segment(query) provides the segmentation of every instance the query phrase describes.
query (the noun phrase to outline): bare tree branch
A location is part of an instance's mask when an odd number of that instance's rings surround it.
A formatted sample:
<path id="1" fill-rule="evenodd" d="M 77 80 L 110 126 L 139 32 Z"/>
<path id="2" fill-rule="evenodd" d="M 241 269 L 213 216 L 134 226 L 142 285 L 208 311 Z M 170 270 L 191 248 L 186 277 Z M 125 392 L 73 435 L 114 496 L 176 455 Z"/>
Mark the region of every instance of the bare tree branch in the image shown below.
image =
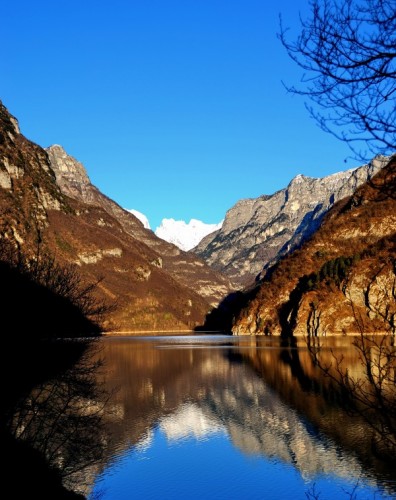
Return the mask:
<path id="1" fill-rule="evenodd" d="M 285 27 L 281 17 L 279 38 L 293 61 L 304 71 L 300 86 L 285 85 L 288 91 L 308 98 L 313 104 L 306 103 L 306 108 L 322 129 L 348 144 L 356 157 L 365 159 L 372 155 L 393 153 L 396 148 L 396 0 L 312 0 L 310 4 L 311 16 L 307 19 L 300 18 L 301 30 L 295 41 L 289 41 L 289 29 Z"/>

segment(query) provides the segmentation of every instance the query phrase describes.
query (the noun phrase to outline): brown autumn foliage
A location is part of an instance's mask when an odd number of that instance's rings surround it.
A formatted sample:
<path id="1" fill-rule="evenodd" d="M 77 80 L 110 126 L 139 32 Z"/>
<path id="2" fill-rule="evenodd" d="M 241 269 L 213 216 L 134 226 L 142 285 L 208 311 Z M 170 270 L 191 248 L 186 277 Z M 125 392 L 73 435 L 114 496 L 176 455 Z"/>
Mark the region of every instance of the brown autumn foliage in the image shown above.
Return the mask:
<path id="1" fill-rule="evenodd" d="M 386 293 L 380 291 L 392 285 L 395 277 L 396 233 L 396 156 L 390 159 L 387 166 L 370 181 L 358 189 L 353 196 L 340 201 L 329 211 L 318 231 L 300 248 L 284 258 L 268 271 L 266 275 L 250 294 L 249 304 L 236 314 L 233 329 L 234 333 L 277 334 L 288 336 L 295 332 L 303 334 L 316 323 L 316 334 L 337 333 L 344 334 L 358 331 L 351 304 L 359 315 L 368 331 L 377 331 L 384 327 L 382 317 L 373 304 L 383 300 L 382 308 L 386 308 Z"/>
<path id="2" fill-rule="evenodd" d="M 201 261 L 196 265 L 197 258 L 185 254 L 169 244 L 161 242 L 150 231 L 146 239 L 155 241 L 149 244 L 133 236 L 134 228 L 140 224 L 132 215 L 118 207 L 124 219 L 120 220 L 103 207 L 70 198 L 63 194 L 58 186 L 46 151 L 26 138 L 19 132 L 16 121 L 0 102 L 0 237 L 12 243 L 16 252 L 21 252 L 29 258 L 36 255 L 38 244 L 42 252 L 52 256 L 60 266 L 73 265 L 84 283 L 96 283 L 95 296 L 97 300 L 112 304 L 117 302 L 117 307 L 107 311 L 103 320 L 104 328 L 114 330 L 189 330 L 202 323 L 212 304 L 211 290 L 217 287 L 227 293 L 230 289 L 226 280 L 212 270 Z M 208 296 L 198 292 L 198 282 L 207 283 Z M 162 249 L 165 245 L 167 252 L 177 257 L 162 258 Z M 128 225 L 125 219 L 133 221 Z"/>

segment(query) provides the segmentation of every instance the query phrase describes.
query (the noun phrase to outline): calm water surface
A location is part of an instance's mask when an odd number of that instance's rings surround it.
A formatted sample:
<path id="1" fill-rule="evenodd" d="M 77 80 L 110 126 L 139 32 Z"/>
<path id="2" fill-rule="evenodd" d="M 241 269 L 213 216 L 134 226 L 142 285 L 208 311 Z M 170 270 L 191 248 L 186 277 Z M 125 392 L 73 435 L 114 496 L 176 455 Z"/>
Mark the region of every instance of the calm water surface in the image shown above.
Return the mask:
<path id="1" fill-rule="evenodd" d="M 372 429 L 361 417 L 349 414 L 341 408 L 342 398 L 317 366 L 303 341 L 296 347 L 281 347 L 279 339 L 219 336 L 173 336 L 175 337 L 103 338 L 100 355 L 104 363 L 99 380 L 111 394 L 104 420 L 106 440 L 104 460 L 90 473 L 94 479 L 89 498 L 114 499 L 282 499 L 395 498 L 396 478 L 394 463 L 378 458 L 373 451 Z M 358 378 L 363 372 L 356 350 L 347 339 L 327 339 L 321 353 L 322 361 L 331 361 L 337 353 L 342 354 L 350 372 Z"/>

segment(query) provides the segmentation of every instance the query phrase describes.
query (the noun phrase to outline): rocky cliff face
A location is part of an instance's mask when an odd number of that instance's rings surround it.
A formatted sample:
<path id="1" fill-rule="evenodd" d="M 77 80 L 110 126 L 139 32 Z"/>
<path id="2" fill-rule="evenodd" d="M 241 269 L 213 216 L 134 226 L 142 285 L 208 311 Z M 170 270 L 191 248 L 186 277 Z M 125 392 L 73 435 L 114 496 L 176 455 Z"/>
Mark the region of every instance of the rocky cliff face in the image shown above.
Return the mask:
<path id="1" fill-rule="evenodd" d="M 117 308 L 106 317 L 105 327 L 126 330 L 171 330 L 190 329 L 203 322 L 206 314 L 231 288 L 227 280 L 207 266 L 196 256 L 187 254 L 158 238 L 150 231 L 145 229 L 139 220 L 100 192 L 91 184 L 83 166 L 65 153 L 61 146 L 55 146 L 46 151 L 26 139 L 19 131 L 16 121 L 0 102 L 0 221 L 1 237 L 6 238 L 25 253 L 33 254 L 40 245 L 40 252 L 49 252 L 58 262 L 76 264 L 84 281 L 94 282 L 103 277 L 96 293 L 110 303 L 117 302 Z"/>
<path id="2" fill-rule="evenodd" d="M 297 250 L 287 256 L 267 271 L 257 286 L 245 294 L 245 302 L 235 317 L 233 330 L 234 334 L 279 334 L 287 337 L 293 334 L 318 335 L 382 331 L 396 332 L 396 195 L 396 158 L 394 155 L 387 165 L 372 179 L 357 189 L 353 196 L 341 200 L 328 213 L 323 220 L 321 226 L 311 238 Z"/>
<path id="3" fill-rule="evenodd" d="M 293 179 L 287 187 L 270 196 L 264 195 L 258 198 L 241 200 L 227 212 L 222 228 L 203 239 L 193 251 L 214 268 L 223 272 L 234 281 L 247 284 L 253 280 L 272 262 L 299 245 L 318 228 L 324 215 L 338 200 L 350 195 L 363 183 L 375 175 L 386 162 L 385 158 L 379 157 L 368 164 L 356 169 L 338 173 L 319 179 L 299 175 Z"/>
<path id="4" fill-rule="evenodd" d="M 48 226 L 48 210 L 65 211 L 68 206 L 64 196 L 56 185 L 54 174 L 50 167 L 47 155 L 44 150 L 26 139 L 20 132 L 17 120 L 9 114 L 0 101 L 0 193 L 1 197 L 0 212 L 0 222 L 1 236 L 13 241 L 18 248 L 26 244 L 35 244 L 39 236 Z"/>

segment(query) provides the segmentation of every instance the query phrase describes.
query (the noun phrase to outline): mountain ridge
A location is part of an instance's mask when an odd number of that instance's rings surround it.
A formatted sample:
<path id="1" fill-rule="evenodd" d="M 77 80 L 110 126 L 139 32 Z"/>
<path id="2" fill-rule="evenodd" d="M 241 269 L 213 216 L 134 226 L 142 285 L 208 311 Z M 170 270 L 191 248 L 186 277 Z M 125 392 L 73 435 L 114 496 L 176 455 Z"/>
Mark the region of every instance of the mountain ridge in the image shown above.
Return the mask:
<path id="1" fill-rule="evenodd" d="M 337 202 L 326 214 L 319 229 L 299 248 L 285 256 L 266 271 L 254 288 L 247 292 L 234 318 L 233 333 L 239 335 L 252 334 L 289 336 L 298 334 L 312 336 L 369 332 L 395 332 L 396 302 L 393 294 L 396 286 L 396 156 L 392 156 L 383 168 L 371 179 L 359 187 L 352 195 Z"/>
<path id="2" fill-rule="evenodd" d="M 214 268 L 224 273 L 235 282 L 245 285 L 259 278 L 262 271 L 283 255 L 300 245 L 318 228 L 325 213 L 339 200 L 353 193 L 357 187 L 377 173 L 388 160 L 384 157 L 378 157 L 368 164 L 322 178 L 312 178 L 300 174 L 291 180 L 288 186 L 270 195 L 263 195 L 259 197 L 240 200 L 227 211 L 222 228 L 204 238 L 192 251 L 201 257 Z"/>
<path id="3" fill-rule="evenodd" d="M 74 158 L 66 153 L 60 146 L 52 146 L 47 149 L 51 166 L 57 177 L 57 181 L 64 193 L 74 199 L 88 203 L 94 206 L 99 206 L 119 221 L 125 231 L 139 241 L 145 244 L 152 250 L 159 254 L 162 264 L 162 268 L 170 273 L 175 280 L 180 282 L 184 286 L 190 288 L 193 281 L 195 292 L 204 297 L 214 307 L 228 291 L 232 289 L 231 283 L 219 273 L 207 266 L 195 255 L 184 252 L 174 245 L 159 238 L 150 230 L 144 227 L 143 223 L 134 215 L 103 194 L 91 183 L 83 165 Z M 202 277 L 194 280 L 193 275 L 194 266 Z"/>
<path id="4" fill-rule="evenodd" d="M 143 225 L 145 229 L 151 229 L 150 223 L 146 215 L 139 211 L 134 209 L 126 209 L 126 210 L 134 215 Z"/>

